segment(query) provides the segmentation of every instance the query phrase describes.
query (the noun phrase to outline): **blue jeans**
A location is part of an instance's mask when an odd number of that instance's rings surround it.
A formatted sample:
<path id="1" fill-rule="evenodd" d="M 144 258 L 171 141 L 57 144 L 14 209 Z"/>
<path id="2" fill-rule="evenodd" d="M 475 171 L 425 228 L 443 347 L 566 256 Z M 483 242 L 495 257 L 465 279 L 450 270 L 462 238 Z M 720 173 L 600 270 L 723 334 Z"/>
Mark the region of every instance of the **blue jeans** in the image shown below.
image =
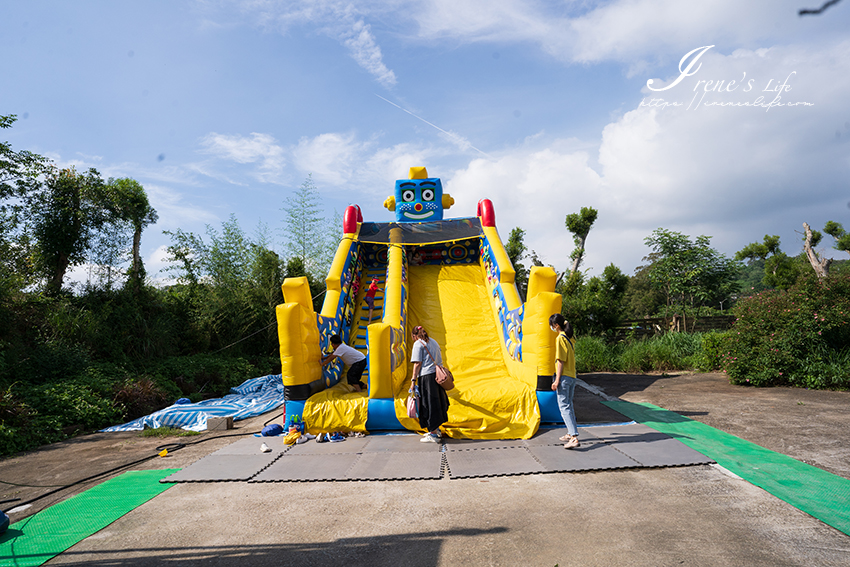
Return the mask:
<path id="1" fill-rule="evenodd" d="M 574 405 L 573 400 L 576 383 L 576 378 L 563 375 L 560 379 L 556 392 L 559 409 L 570 436 L 578 436 Z"/>

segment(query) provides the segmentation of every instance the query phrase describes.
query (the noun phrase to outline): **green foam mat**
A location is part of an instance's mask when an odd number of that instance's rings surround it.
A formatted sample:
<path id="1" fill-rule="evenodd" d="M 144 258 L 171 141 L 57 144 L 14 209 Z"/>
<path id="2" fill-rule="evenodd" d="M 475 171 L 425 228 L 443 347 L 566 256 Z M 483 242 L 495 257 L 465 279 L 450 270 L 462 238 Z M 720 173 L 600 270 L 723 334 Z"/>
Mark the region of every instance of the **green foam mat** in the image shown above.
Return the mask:
<path id="1" fill-rule="evenodd" d="M 622 401 L 603 401 L 602 403 L 634 420 L 675 438 L 692 448 L 710 457 L 726 469 L 788 503 L 850 536 L 850 480 L 838 476 L 693 420 L 651 404 L 645 403 L 639 404 Z"/>
<path id="2" fill-rule="evenodd" d="M 107 526 L 122 516 L 171 487 L 173 484 L 162 484 L 158 481 L 180 469 L 164 469 L 160 470 L 129 471 L 35 514 L 26 519 L 11 525 L 5 534 L 0 537 L 0 566 L 24 567 L 41 565 L 82 540 Z"/>

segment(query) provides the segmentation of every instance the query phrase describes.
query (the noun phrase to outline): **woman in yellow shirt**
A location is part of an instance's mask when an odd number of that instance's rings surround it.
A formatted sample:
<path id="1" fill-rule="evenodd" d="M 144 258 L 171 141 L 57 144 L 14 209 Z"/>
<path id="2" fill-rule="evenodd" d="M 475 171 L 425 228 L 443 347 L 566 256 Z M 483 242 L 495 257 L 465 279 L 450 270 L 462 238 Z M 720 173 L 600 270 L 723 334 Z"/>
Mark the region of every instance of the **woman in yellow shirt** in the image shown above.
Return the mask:
<path id="1" fill-rule="evenodd" d="M 556 345 L 555 375 L 551 390 L 556 391 L 559 409 L 567 429 L 567 435 L 562 436 L 560 440 L 565 442 L 564 449 L 571 449 L 579 447 L 577 425 L 573 400 L 576 382 L 575 355 L 573 331 L 571 326 L 560 313 L 552 315 L 549 319 L 550 329 L 558 334 Z"/>

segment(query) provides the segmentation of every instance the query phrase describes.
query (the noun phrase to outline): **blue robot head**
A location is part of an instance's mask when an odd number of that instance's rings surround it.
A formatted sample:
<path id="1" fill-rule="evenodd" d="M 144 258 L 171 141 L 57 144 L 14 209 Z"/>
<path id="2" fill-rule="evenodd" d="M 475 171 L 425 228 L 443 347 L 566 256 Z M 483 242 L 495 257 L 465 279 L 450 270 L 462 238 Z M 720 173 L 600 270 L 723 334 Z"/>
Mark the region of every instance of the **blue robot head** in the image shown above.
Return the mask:
<path id="1" fill-rule="evenodd" d="M 420 222 L 442 220 L 444 209 L 448 208 L 455 202 L 448 194 L 444 195 L 440 178 L 429 178 L 425 167 L 412 167 L 410 171 L 410 178 L 406 180 L 396 180 L 394 196 L 387 199 L 384 204 L 386 208 L 396 213 L 396 222 Z"/>

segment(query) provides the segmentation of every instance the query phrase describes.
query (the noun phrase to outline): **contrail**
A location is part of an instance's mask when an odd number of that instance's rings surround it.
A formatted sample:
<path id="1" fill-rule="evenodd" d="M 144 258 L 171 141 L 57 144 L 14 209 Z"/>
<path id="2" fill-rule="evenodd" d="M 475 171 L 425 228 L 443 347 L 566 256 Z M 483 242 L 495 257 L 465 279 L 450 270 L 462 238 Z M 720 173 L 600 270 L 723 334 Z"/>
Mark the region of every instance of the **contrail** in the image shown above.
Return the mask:
<path id="1" fill-rule="evenodd" d="M 375 93 L 372 93 L 377 97 L 418 119 L 455 140 L 459 145 L 470 147 L 488 158 L 493 159 L 490 155 L 474 146 L 465 139 L 453 133 L 446 131 L 432 123 L 424 119 L 419 116 Z"/>

